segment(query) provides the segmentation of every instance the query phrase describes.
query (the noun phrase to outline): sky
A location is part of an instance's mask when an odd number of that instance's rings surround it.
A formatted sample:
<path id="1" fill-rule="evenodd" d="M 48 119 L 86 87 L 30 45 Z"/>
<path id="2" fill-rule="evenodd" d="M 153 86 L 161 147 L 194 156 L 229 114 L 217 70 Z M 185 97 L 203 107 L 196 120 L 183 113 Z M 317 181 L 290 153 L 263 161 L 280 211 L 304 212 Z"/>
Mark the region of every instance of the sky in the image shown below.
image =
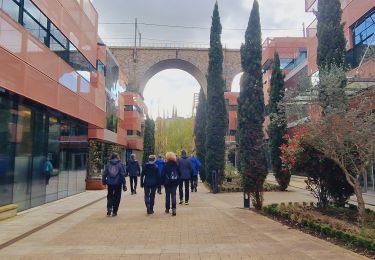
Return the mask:
<path id="1" fill-rule="evenodd" d="M 141 35 L 142 41 L 142 46 L 208 47 L 210 34 L 211 18 L 215 0 L 100 0 L 92 0 L 99 15 L 99 34 L 105 43 L 109 45 L 124 45 L 128 46 L 134 44 L 134 21 L 136 17 L 139 24 L 138 31 Z M 199 92 L 200 87 L 197 81 L 186 72 L 178 70 L 166 70 L 157 74 L 147 83 L 144 93 L 145 102 L 148 106 L 153 118 L 167 110 L 171 114 L 173 103 L 177 108 L 178 114 L 185 117 L 191 115 L 193 92 Z M 304 12 L 304 0 L 259 0 L 263 40 L 268 37 L 287 36 L 303 36 L 302 24 L 309 25 L 313 19 L 313 14 Z M 239 48 L 243 40 L 253 2 L 253 0 L 218 0 L 221 23 L 223 28 L 222 37 L 223 46 L 229 48 Z M 235 89 L 239 89 L 238 85 L 239 77 L 237 77 L 236 83 L 232 85 Z M 172 27 L 175 25 L 186 27 Z"/>

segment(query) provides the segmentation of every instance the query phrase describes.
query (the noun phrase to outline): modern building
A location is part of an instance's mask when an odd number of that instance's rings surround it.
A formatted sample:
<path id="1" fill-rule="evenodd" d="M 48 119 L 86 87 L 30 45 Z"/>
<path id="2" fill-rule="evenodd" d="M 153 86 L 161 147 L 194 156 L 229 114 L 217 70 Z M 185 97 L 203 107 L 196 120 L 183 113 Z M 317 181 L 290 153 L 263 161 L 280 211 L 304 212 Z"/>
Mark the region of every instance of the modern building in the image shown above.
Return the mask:
<path id="1" fill-rule="evenodd" d="M 345 37 L 347 41 L 347 46 L 346 61 L 350 68 L 347 74 L 348 84 L 346 92 L 352 105 L 356 103 L 355 99 L 358 92 L 362 92 L 366 95 L 370 95 L 370 91 L 375 89 L 375 0 L 341 0 L 342 12 L 342 21 Z M 317 30 L 317 21 L 316 19 L 307 27 L 308 47 L 308 75 L 314 78 L 318 76 L 318 67 L 316 63 L 318 40 L 316 36 Z M 362 181 L 364 191 L 375 192 L 375 174 L 374 170 L 375 166 L 373 165 L 364 177 Z M 305 0 L 306 11 L 310 12 L 317 9 L 318 5 L 318 0 Z M 369 109 L 375 109 L 375 107 Z M 315 111 L 319 114 L 319 111 Z"/>
<path id="2" fill-rule="evenodd" d="M 141 152 L 143 149 L 143 141 L 145 122 L 145 117 L 147 113 L 147 108 L 144 102 L 142 97 L 137 93 L 131 92 L 125 92 L 121 94 L 124 100 L 124 118 L 123 125 L 119 125 L 126 130 L 127 140 L 126 152 L 127 154 L 127 161 L 132 153 L 136 154 L 138 159 L 142 159 Z"/>
<path id="3" fill-rule="evenodd" d="M 236 143 L 237 122 L 237 115 L 238 105 L 237 100 L 239 96 L 239 92 L 225 92 L 224 95 L 225 100 L 228 114 L 228 128 L 225 137 L 225 141 L 226 145 L 232 145 Z"/>
<path id="4" fill-rule="evenodd" d="M 127 142 L 124 120 L 124 99 L 120 94 L 126 88 L 126 77 L 109 51 L 98 38 L 98 14 L 89 0 L 66 1 L 62 0 L 0 0 L 0 164 L 0 207 L 9 204 L 17 204 L 19 211 L 84 191 L 86 187 L 86 179 L 100 173 L 107 158 L 104 149 L 109 147 L 114 151 L 124 152 Z M 46 173 L 46 161 L 52 162 L 53 170 L 51 174 Z M 90 156 L 96 156 L 98 160 L 95 165 L 88 164 Z"/>

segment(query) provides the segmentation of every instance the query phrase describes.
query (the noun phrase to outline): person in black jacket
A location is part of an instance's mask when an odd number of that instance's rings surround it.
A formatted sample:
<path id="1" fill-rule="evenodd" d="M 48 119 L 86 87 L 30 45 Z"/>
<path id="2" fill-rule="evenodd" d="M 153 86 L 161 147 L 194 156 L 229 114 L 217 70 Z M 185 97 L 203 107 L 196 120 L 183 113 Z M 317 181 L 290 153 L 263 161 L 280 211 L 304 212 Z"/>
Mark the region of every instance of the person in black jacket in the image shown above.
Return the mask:
<path id="1" fill-rule="evenodd" d="M 137 184 L 137 179 L 139 175 L 140 177 L 140 170 L 141 172 L 140 166 L 137 160 L 136 161 L 136 156 L 135 154 L 131 154 L 131 156 L 128 162 L 126 169 L 127 173 L 129 176 L 130 181 L 131 195 L 136 194 Z"/>
<path id="2" fill-rule="evenodd" d="M 180 173 L 176 160 L 176 155 L 172 152 L 168 152 L 166 155 L 166 161 L 167 161 L 164 167 L 162 177 L 162 183 L 164 184 L 166 197 L 166 208 L 165 212 L 168 214 L 172 205 L 172 216 L 176 216 L 176 191 L 180 181 Z"/>
<path id="3" fill-rule="evenodd" d="M 121 187 L 125 193 L 126 189 L 127 190 L 126 186 L 125 173 L 123 165 L 121 162 L 117 153 L 113 153 L 111 156 L 109 161 L 105 167 L 102 177 L 102 181 L 103 185 L 107 185 L 108 190 L 107 197 L 107 216 L 110 216 L 112 214 L 113 217 L 117 216 L 117 213 L 119 206 L 121 198 Z"/>
<path id="4" fill-rule="evenodd" d="M 160 177 L 158 168 L 156 164 L 155 163 L 155 159 L 156 159 L 155 155 L 150 155 L 149 157 L 149 161 L 146 163 L 142 169 L 140 184 L 141 187 L 144 187 L 144 199 L 147 211 L 147 214 L 152 214 L 154 213 L 153 206 L 154 208 L 155 194 L 156 190 L 159 185 L 160 181 Z"/>

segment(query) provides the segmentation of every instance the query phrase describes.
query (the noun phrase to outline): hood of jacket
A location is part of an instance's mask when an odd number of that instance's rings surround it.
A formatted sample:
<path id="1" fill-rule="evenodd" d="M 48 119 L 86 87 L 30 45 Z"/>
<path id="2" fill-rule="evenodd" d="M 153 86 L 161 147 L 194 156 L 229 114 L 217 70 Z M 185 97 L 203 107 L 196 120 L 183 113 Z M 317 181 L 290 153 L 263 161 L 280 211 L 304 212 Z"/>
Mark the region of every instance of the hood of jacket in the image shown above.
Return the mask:
<path id="1" fill-rule="evenodd" d="M 109 163 L 115 165 L 116 165 L 121 162 L 118 158 L 114 158 L 110 160 L 109 159 Z"/>

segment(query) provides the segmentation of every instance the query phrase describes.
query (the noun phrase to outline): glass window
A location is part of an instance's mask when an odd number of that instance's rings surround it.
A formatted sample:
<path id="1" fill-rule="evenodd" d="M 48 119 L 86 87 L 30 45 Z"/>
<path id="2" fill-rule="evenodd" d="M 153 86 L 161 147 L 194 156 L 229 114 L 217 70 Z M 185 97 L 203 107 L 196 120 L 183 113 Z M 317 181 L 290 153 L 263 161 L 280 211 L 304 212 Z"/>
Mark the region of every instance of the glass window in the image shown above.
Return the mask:
<path id="1" fill-rule="evenodd" d="M 99 60 L 97 60 L 97 71 L 100 73 L 104 76 L 106 76 L 106 68 L 104 64 Z"/>
<path id="2" fill-rule="evenodd" d="M 39 24 L 45 28 L 47 28 L 47 22 L 48 20 L 44 14 L 29 0 L 24 0 L 24 10 L 39 23 Z"/>
<path id="3" fill-rule="evenodd" d="M 31 17 L 26 13 L 24 13 L 23 22 L 24 20 L 24 27 L 37 38 L 43 43 L 46 43 L 47 37 L 47 30 L 38 23 Z"/>
<path id="4" fill-rule="evenodd" d="M 0 5 L 1 9 L 16 21 L 18 21 L 19 17 L 19 5 L 15 2 L 12 0 L 0 0 Z"/>
<path id="5" fill-rule="evenodd" d="M 61 31 L 53 24 L 51 23 L 50 27 L 51 41 L 53 40 L 61 45 L 64 49 L 67 48 L 68 42 L 67 38 L 63 35 Z"/>
<path id="6" fill-rule="evenodd" d="M 372 9 L 369 14 L 364 17 L 353 29 L 353 37 L 354 45 L 359 45 L 363 44 L 368 45 L 375 45 L 374 32 L 375 34 L 375 9 Z"/>
<path id="7" fill-rule="evenodd" d="M 1 193 L 0 200 L 0 206 L 12 203 L 13 195 L 13 172 L 11 168 L 12 149 L 12 145 L 11 140 L 12 135 L 11 131 L 16 129 L 15 125 L 12 121 L 12 116 L 11 112 L 12 106 L 12 101 L 8 97 L 4 96 L 0 96 L 0 149 L 0 189 Z"/>
<path id="8" fill-rule="evenodd" d="M 128 111 L 133 111 L 133 105 L 125 105 L 125 109 L 123 110 Z"/>

